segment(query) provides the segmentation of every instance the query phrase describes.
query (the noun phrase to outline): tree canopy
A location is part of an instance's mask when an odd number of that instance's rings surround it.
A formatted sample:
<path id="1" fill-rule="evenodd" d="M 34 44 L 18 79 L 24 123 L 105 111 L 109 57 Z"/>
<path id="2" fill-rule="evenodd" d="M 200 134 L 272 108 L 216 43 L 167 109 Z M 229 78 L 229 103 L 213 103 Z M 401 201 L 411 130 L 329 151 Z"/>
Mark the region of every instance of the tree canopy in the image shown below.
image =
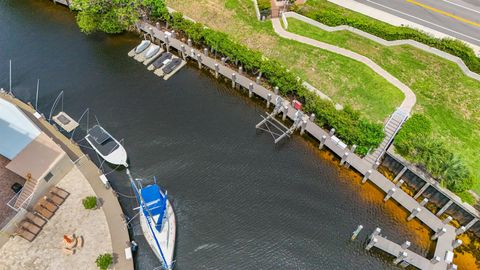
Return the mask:
<path id="1" fill-rule="evenodd" d="M 81 31 L 88 34 L 97 31 L 101 31 L 112 34 L 120 33 L 132 26 L 139 19 L 143 0 L 73 0 L 70 6 L 71 9 L 78 12 L 76 17 L 77 23 Z"/>

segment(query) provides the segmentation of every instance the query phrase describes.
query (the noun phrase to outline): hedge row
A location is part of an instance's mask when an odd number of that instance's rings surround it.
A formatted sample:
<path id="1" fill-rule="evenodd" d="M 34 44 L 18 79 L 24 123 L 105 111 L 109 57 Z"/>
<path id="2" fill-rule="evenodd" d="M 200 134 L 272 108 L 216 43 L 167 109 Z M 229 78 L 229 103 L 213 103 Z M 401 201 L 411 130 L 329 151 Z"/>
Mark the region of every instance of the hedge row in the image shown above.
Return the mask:
<path id="1" fill-rule="evenodd" d="M 441 142 L 432 134 L 431 123 L 424 115 L 414 114 L 404 125 L 394 140 L 394 144 L 398 152 L 412 162 L 419 163 L 427 169 L 435 178 L 439 179 L 444 186 L 455 192 L 462 192 L 470 189 L 473 184 L 473 178 L 470 171 L 463 160 L 448 150 L 445 144 Z"/>
<path id="2" fill-rule="evenodd" d="M 473 50 L 467 45 L 456 39 L 451 39 L 447 38 L 441 39 L 433 37 L 423 32 L 407 27 L 397 27 L 360 14 L 329 3 L 323 3 L 323 0 L 318 1 L 311 1 L 307 2 L 306 6 L 295 6 L 293 9 L 303 15 L 327 25 L 331 26 L 348 25 L 369 33 L 386 40 L 392 40 L 411 39 L 451 54 L 461 58 L 472 72 L 480 73 L 480 58 L 476 56 Z"/>
<path id="3" fill-rule="evenodd" d="M 232 40 L 224 33 L 207 28 L 204 25 L 184 19 L 182 14 L 177 12 L 170 15 L 166 10 L 161 14 L 157 14 L 150 13 L 150 17 L 159 18 L 166 21 L 170 27 L 185 34 L 195 43 L 201 46 L 206 46 L 227 57 L 233 62 L 243 67 L 245 71 L 255 74 L 261 72 L 263 77 L 267 80 L 270 85 L 279 87 L 282 94 L 302 100 L 307 111 L 316 115 L 316 122 L 321 126 L 327 128 L 335 128 L 337 136 L 350 145 L 356 144 L 357 148 L 356 152 L 362 155 L 366 154 L 369 150 L 377 147 L 383 139 L 384 135 L 381 125 L 367 121 L 359 113 L 348 107 L 341 111 L 336 110 L 332 102 L 323 100 L 303 87 L 300 80 L 284 66 L 277 61 L 263 57 L 261 53 L 250 49 Z"/>

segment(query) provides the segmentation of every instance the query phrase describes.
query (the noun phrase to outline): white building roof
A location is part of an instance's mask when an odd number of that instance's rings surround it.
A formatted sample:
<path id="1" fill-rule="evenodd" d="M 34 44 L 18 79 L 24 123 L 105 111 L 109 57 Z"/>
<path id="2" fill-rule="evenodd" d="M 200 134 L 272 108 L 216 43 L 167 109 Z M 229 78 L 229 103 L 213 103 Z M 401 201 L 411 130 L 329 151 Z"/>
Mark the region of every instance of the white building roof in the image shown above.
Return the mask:
<path id="1" fill-rule="evenodd" d="M 11 160 L 19 153 L 39 135 L 40 131 L 20 109 L 13 104 L 1 98 L 0 99 L 0 154 Z"/>

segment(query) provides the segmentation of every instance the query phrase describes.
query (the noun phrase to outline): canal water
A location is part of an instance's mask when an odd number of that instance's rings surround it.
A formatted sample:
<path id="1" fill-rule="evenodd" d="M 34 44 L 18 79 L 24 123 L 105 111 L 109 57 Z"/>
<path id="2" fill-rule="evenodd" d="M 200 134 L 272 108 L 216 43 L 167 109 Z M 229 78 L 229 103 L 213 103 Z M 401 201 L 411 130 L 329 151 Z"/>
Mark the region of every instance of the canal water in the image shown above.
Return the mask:
<path id="1" fill-rule="evenodd" d="M 431 248 L 426 229 L 416 222 L 404 223 L 407 214 L 393 202 L 382 203 L 383 194 L 371 186 L 359 184 L 361 178 L 338 165 L 338 161 L 327 153 L 319 151 L 315 145 L 297 136 L 275 146 L 270 135 L 257 132 L 254 127 L 264 110 L 264 106 L 251 101 L 242 94 L 191 65 L 186 67 L 168 81 L 160 79 L 142 65 L 127 56 L 127 52 L 139 42 L 137 34 L 127 34 L 113 37 L 101 34 L 85 35 L 78 30 L 73 14 L 63 7 L 46 0 L 0 0 L 0 86 L 8 89 L 8 60 L 13 59 L 13 90 L 16 96 L 26 101 L 34 101 L 36 80 L 40 78 L 39 111 L 48 116 L 53 101 L 60 91 L 64 91 L 64 110 L 77 119 L 86 108 L 90 108 L 104 127 L 118 138 L 123 138 L 134 175 L 140 177 L 156 175 L 173 200 L 178 222 L 176 249 L 177 269 L 393 269 L 392 258 L 374 250 L 366 252 L 364 248 L 366 236 L 378 225 L 388 238 L 400 243 L 406 240 L 412 241 L 414 250 L 422 254 L 428 254 Z M 131 235 L 141 245 L 135 260 L 136 269 L 152 269 L 160 264 L 146 245 L 138 225 L 138 220 L 133 220 Z M 132 218 L 135 205 L 124 171 L 116 171 L 108 175 L 114 188 L 124 195 L 119 197 L 126 214 Z M 350 242 L 351 233 L 361 223 L 365 227 L 357 241 Z"/>

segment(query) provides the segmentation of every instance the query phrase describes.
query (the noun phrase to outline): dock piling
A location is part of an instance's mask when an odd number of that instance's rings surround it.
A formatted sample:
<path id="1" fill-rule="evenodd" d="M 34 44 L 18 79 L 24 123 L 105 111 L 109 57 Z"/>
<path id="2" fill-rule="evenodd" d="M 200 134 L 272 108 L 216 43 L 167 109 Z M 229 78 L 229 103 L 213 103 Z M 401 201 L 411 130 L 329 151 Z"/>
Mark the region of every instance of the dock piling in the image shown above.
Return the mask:
<path id="1" fill-rule="evenodd" d="M 215 68 L 215 78 L 217 78 L 218 80 L 219 74 L 219 64 L 217 63 L 214 64 Z"/>
<path id="2" fill-rule="evenodd" d="M 452 246 L 454 249 L 460 246 L 461 244 L 462 246 L 463 241 L 461 239 L 457 239 L 453 241 Z"/>
<path id="3" fill-rule="evenodd" d="M 446 234 L 446 228 L 440 228 L 431 238 L 431 240 L 435 240 L 439 238 L 438 237 L 444 234 L 445 232 Z"/>
<path id="4" fill-rule="evenodd" d="M 363 228 L 363 225 L 358 225 L 358 226 L 354 232 L 353 233 L 351 239 L 352 241 L 356 239 L 360 232 Z"/>
<path id="5" fill-rule="evenodd" d="M 449 265 L 447 269 L 448 270 L 457 270 L 458 268 L 458 266 L 452 263 L 452 264 Z"/>
<path id="6" fill-rule="evenodd" d="M 243 67 L 241 66 L 239 67 L 238 68 L 238 73 L 241 75 L 243 72 Z"/>
<path id="7" fill-rule="evenodd" d="M 395 192 L 396 190 L 396 188 L 394 187 L 390 189 L 387 193 L 384 199 L 384 202 L 388 201 L 392 196 Z"/>
<path id="8" fill-rule="evenodd" d="M 189 38 L 187 41 L 187 45 L 190 47 L 192 47 L 192 40 Z"/>
<path id="9" fill-rule="evenodd" d="M 370 250 L 378 241 L 378 239 L 374 237 L 372 237 L 368 244 L 367 243 L 366 250 Z"/>
<path id="10" fill-rule="evenodd" d="M 320 140 L 319 150 L 320 149 L 322 149 L 325 143 L 327 136 L 325 135 L 323 135 Z"/>
<path id="11" fill-rule="evenodd" d="M 404 182 L 403 178 L 402 180 L 401 178 L 396 184 L 395 186 L 398 188 L 402 187 L 401 186 Z"/>
<path id="12" fill-rule="evenodd" d="M 401 246 L 401 248 L 405 250 L 409 248 L 411 246 L 411 242 L 409 241 L 405 241 Z"/>
<path id="13" fill-rule="evenodd" d="M 457 236 L 458 235 L 462 234 L 466 231 L 466 227 L 464 226 L 459 227 L 455 232 Z"/>
<path id="14" fill-rule="evenodd" d="M 333 136 L 335 133 L 335 128 L 332 128 L 329 132 L 329 136 Z"/>
<path id="15" fill-rule="evenodd" d="M 423 210 L 419 207 L 415 208 L 414 208 L 411 213 L 407 219 L 407 221 L 410 221 L 418 215 L 418 213 L 419 213 Z"/>
<path id="16" fill-rule="evenodd" d="M 232 88 L 235 88 L 236 78 L 236 74 L 234 73 L 233 72 L 231 77 L 232 81 Z"/>
<path id="17" fill-rule="evenodd" d="M 300 134 L 303 135 L 304 135 L 307 124 L 307 121 L 308 117 L 307 119 L 303 119 L 301 123 L 301 129 Z"/>
<path id="18" fill-rule="evenodd" d="M 257 76 L 256 79 L 256 83 L 259 84 L 260 84 L 261 77 L 259 76 Z"/>
<path id="19" fill-rule="evenodd" d="M 398 264 L 405 259 L 408 255 L 408 253 L 404 251 L 403 251 L 401 252 L 400 252 L 398 256 L 397 255 L 397 259 L 396 257 L 393 262 L 394 264 Z"/>
<path id="20" fill-rule="evenodd" d="M 272 96 L 271 92 L 270 94 L 269 92 L 267 95 L 267 108 L 269 108 Z"/>
<path id="21" fill-rule="evenodd" d="M 420 206 L 423 207 L 427 204 L 429 200 L 426 198 L 425 198 L 420 202 Z"/>
<path id="22" fill-rule="evenodd" d="M 221 58 L 222 65 L 225 65 L 226 63 L 226 58 L 224 57 Z"/>
<path id="23" fill-rule="evenodd" d="M 365 174 L 362 180 L 362 184 L 363 184 L 367 181 L 370 176 L 372 172 L 372 171 L 370 168 Z"/>
<path id="24" fill-rule="evenodd" d="M 355 153 L 355 151 L 357 147 L 356 143 L 355 145 L 354 143 L 351 147 L 350 151 L 351 153 Z"/>
<path id="25" fill-rule="evenodd" d="M 314 122 L 315 118 L 315 114 L 313 112 L 310 116 L 309 120 L 312 122 Z"/>
<path id="26" fill-rule="evenodd" d="M 277 96 L 279 92 L 279 89 L 276 85 L 274 88 L 274 92 Z"/>
<path id="27" fill-rule="evenodd" d="M 249 97 L 250 99 L 253 95 L 253 90 L 254 86 L 253 83 L 250 83 L 249 86 Z"/>
<path id="28" fill-rule="evenodd" d="M 208 48 L 204 48 L 203 53 L 207 58 L 209 54 L 208 52 Z"/>
<path id="29" fill-rule="evenodd" d="M 184 45 L 182 43 L 181 47 L 181 51 L 183 60 L 186 61 L 186 55 L 187 57 L 186 53 L 186 49 Z"/>
<path id="30" fill-rule="evenodd" d="M 340 160 L 340 165 L 344 165 L 349 155 L 349 153 L 347 152 L 345 152 L 342 157 L 341 162 Z"/>
<path id="31" fill-rule="evenodd" d="M 199 69 L 202 69 L 202 61 L 201 54 L 197 54 L 197 58 L 198 66 Z"/>
<path id="32" fill-rule="evenodd" d="M 408 253 L 404 251 L 403 251 L 401 252 L 400 252 L 398 256 L 396 256 L 398 257 L 394 259 L 393 263 L 396 264 L 397 264 L 404 260 L 408 255 Z"/>
<path id="33" fill-rule="evenodd" d="M 447 224 L 451 222 L 453 219 L 451 216 L 447 216 L 447 218 L 442 221 L 443 224 Z"/>
<path id="34" fill-rule="evenodd" d="M 283 110 L 282 120 L 285 121 L 288 114 L 289 107 L 288 105 L 284 105 L 283 108 L 282 112 Z"/>

